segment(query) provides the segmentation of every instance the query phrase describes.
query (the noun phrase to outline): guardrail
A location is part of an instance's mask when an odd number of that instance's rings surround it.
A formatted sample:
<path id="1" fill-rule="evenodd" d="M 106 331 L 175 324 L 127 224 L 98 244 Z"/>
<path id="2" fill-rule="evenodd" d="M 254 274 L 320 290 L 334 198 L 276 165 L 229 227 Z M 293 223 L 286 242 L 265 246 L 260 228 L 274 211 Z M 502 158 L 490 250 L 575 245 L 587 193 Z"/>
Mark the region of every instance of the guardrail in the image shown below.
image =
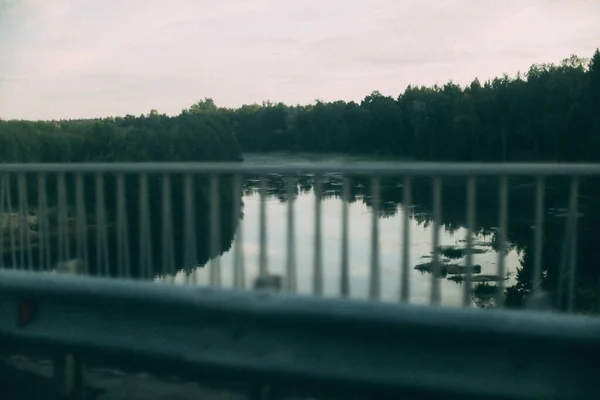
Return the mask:
<path id="1" fill-rule="evenodd" d="M 14 341 L 51 346 L 56 349 L 90 358 L 101 357 L 143 366 L 147 369 L 177 371 L 182 375 L 219 379 L 246 384 L 267 383 L 282 393 L 329 394 L 354 397 L 361 393 L 368 398 L 405 395 L 451 398 L 564 399 L 588 398 L 600 388 L 592 362 L 600 353 L 600 320 L 588 317 L 511 311 L 492 312 L 476 309 L 443 308 L 292 296 L 221 289 L 183 287 L 97 278 L 35 274 L 18 271 L 1 271 L 0 276 L 0 335 L 6 345 Z M 24 313 L 25 304 L 36 313 Z"/>
<path id="2" fill-rule="evenodd" d="M 575 280 L 579 178 L 600 176 L 600 165 L 382 163 L 281 165 L 275 164 L 232 163 L 154 164 L 0 164 L 0 256 L 0 335 L 4 340 L 43 344 L 83 357 L 106 356 L 121 360 L 134 355 L 147 367 L 158 368 L 162 365 L 218 377 L 226 376 L 244 383 L 263 382 L 283 390 L 292 388 L 345 395 L 363 393 L 366 397 L 404 394 L 488 398 L 586 398 L 599 389 L 590 367 L 582 362 L 600 352 L 600 323 L 595 318 L 525 312 L 454 309 L 323 298 L 323 268 L 340 268 L 339 297 L 348 297 L 350 276 L 347 205 L 350 178 L 367 177 L 371 192 L 372 220 L 368 298 L 379 301 L 381 294 L 378 211 L 381 197 L 381 179 L 401 177 L 405 208 L 412 204 L 413 179 L 431 176 L 433 199 L 431 305 L 440 305 L 440 234 L 443 179 L 466 178 L 467 253 L 463 287 L 463 305 L 470 306 L 478 178 L 498 177 L 498 276 L 504 276 L 507 243 L 508 177 L 531 177 L 535 179 L 535 209 L 533 293 L 540 292 L 542 280 L 542 246 L 544 242 L 544 180 L 556 176 L 571 177 L 569 210 L 565 232 L 566 264 L 559 280 L 567 279 L 567 310 L 572 309 Z M 220 253 L 224 233 L 239 230 L 243 176 L 258 176 L 261 196 L 259 226 L 259 274 L 255 287 L 269 286 L 266 191 L 266 176 L 277 173 L 285 176 L 288 203 L 285 277 L 281 289 L 289 294 L 239 291 L 245 288 L 244 250 L 239 237 L 234 241 L 233 290 L 222 288 Z M 294 200 L 298 175 L 313 175 L 315 194 L 314 245 L 312 292 L 315 297 L 297 296 Z M 342 183 L 341 254 L 339 266 L 323 265 L 321 201 L 323 175 L 338 174 Z M 208 258 L 210 288 L 172 286 L 105 277 L 149 279 L 198 265 Z M 405 304 L 410 300 L 409 213 L 402 214 L 402 252 L 397 300 Z M 57 269 L 98 277 L 66 276 L 31 272 Z M 503 281 L 498 281 L 497 304 L 502 305 Z M 441 335 L 449 345 L 439 346 Z"/>

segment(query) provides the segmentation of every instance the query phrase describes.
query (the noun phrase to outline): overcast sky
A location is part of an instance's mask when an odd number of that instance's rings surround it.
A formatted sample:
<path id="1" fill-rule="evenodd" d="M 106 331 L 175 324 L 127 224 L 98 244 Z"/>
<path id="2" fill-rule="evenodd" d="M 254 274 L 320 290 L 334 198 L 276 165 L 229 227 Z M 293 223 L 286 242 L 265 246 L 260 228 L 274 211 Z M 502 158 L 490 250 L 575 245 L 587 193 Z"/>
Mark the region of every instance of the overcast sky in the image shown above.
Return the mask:
<path id="1" fill-rule="evenodd" d="M 218 105 L 233 106 L 267 100 L 309 104 L 315 100 L 359 100 L 375 89 L 396 97 L 409 84 L 442 84 L 451 79 L 464 84 L 477 77 L 482 81 L 506 72 L 512 75 L 536 62 L 557 62 L 573 53 L 589 58 L 600 43 L 600 0 L 185 0 L 0 0 L 0 118 L 50 119 L 141 114 L 153 109 L 174 115 L 201 98 L 213 97 Z"/>

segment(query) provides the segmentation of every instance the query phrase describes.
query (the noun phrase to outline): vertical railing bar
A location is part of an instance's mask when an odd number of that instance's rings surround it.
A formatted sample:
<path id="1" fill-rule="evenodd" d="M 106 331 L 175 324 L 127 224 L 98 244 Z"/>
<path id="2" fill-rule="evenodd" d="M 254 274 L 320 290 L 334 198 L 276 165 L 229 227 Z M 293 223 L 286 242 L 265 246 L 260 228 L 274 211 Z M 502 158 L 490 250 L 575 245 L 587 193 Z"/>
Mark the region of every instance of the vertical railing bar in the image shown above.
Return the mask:
<path id="1" fill-rule="evenodd" d="M 162 177 L 162 266 L 161 270 L 163 274 L 175 274 L 174 250 L 173 233 L 173 219 L 172 202 L 171 198 L 172 194 L 171 181 L 171 175 L 165 172 Z"/>
<path id="2" fill-rule="evenodd" d="M 315 180 L 314 189 L 315 193 L 314 238 L 314 249 L 313 272 L 313 294 L 320 297 L 323 293 L 323 282 L 322 259 L 322 242 L 321 211 L 322 185 L 322 178 L 320 174 L 316 174 L 314 178 Z"/>
<path id="3" fill-rule="evenodd" d="M 6 190 L 7 202 L 8 218 L 9 222 L 8 224 L 9 236 L 11 251 L 11 262 L 13 269 L 17 263 L 16 248 L 16 242 L 15 233 L 13 228 L 12 207 L 12 195 L 10 186 L 11 176 L 10 174 L 6 174 Z"/>
<path id="4" fill-rule="evenodd" d="M 403 190 L 404 202 L 402 236 L 403 234 L 402 243 L 403 252 L 402 255 L 401 267 L 400 300 L 403 302 L 408 302 L 410 298 L 410 277 L 409 272 L 410 250 L 410 212 L 412 200 L 412 181 L 410 177 L 406 177 L 404 180 Z"/>
<path id="5" fill-rule="evenodd" d="M 27 224 L 27 210 L 25 207 L 25 180 L 23 172 L 17 174 L 18 192 L 18 198 L 19 228 L 19 248 L 20 264 L 18 268 L 25 269 L 25 251 L 26 241 L 25 237 L 27 233 L 28 229 Z"/>
<path id="6" fill-rule="evenodd" d="M 440 274 L 440 265 L 439 244 L 440 238 L 441 212 L 442 181 L 440 177 L 434 177 L 433 184 L 433 217 L 434 219 L 432 245 L 433 249 L 432 260 L 432 273 L 431 284 L 430 303 L 437 306 L 440 302 L 440 284 L 439 280 Z"/>
<path id="7" fill-rule="evenodd" d="M 57 238 L 58 262 L 63 263 L 66 261 L 64 253 L 64 232 L 62 207 L 63 203 L 61 198 L 60 179 L 60 174 L 58 174 L 56 183 L 57 195 L 57 205 L 56 209 L 57 221 Z"/>
<path id="8" fill-rule="evenodd" d="M 75 256 L 78 263 L 82 262 L 83 256 L 83 233 L 85 230 L 85 225 L 82 226 L 83 219 L 85 214 L 85 211 L 83 202 L 82 173 L 76 173 L 75 178 L 75 238 L 76 243 Z"/>
<path id="9" fill-rule="evenodd" d="M 117 173 L 117 189 L 118 207 L 117 211 L 118 217 L 118 265 L 120 277 L 130 278 L 131 276 L 128 232 L 127 213 L 127 203 L 125 190 L 124 177 L 124 173 Z"/>
<path id="10" fill-rule="evenodd" d="M 568 266 L 569 250 L 572 226 L 571 211 L 570 207 L 572 203 L 569 203 L 569 212 L 567 218 L 565 218 L 565 233 L 561 248 L 561 258 L 558 267 L 557 277 L 556 281 L 557 285 L 556 292 L 556 300 L 555 305 L 558 310 L 562 310 L 567 305 L 563 295 L 565 280 L 564 276 L 567 272 Z"/>
<path id="11" fill-rule="evenodd" d="M 138 205 L 139 219 L 138 224 L 139 228 L 138 239 L 138 244 L 139 276 L 143 279 L 148 279 L 149 277 L 146 273 L 146 246 L 145 242 L 146 220 L 147 215 L 145 207 L 145 203 L 144 199 L 146 195 L 144 188 L 144 180 L 147 180 L 147 175 L 141 172 L 139 175 L 138 187 L 139 191 L 138 196 Z"/>
<path id="12" fill-rule="evenodd" d="M 234 239 L 233 269 L 234 287 L 239 289 L 243 289 L 245 285 L 245 277 L 243 239 L 243 220 L 241 214 L 242 179 L 241 175 L 237 174 L 233 178 L 232 184 L 233 196 L 233 214 L 232 223 L 234 224 L 233 228 L 233 232 L 236 232 Z"/>
<path id="13" fill-rule="evenodd" d="M 95 266 L 96 270 L 95 273 L 100 276 L 104 276 L 104 269 L 102 263 L 102 233 L 105 229 L 104 225 L 104 221 L 102 217 L 103 211 L 102 203 L 104 205 L 103 175 L 99 173 L 94 174 L 95 216 L 95 233 L 94 231 L 96 249 L 95 250 L 96 265 Z"/>
<path id="14" fill-rule="evenodd" d="M 124 207 L 122 198 L 123 186 L 121 183 L 122 179 L 122 174 L 118 174 L 116 177 L 117 189 L 117 194 L 116 192 L 117 200 L 117 265 L 118 277 L 121 278 L 125 276 L 124 265 L 123 257 L 124 257 L 123 241 L 124 229 L 123 227 L 124 223 Z"/>
<path id="15" fill-rule="evenodd" d="M 82 183 L 82 174 L 79 172 L 75 174 L 75 243 L 76 241 L 75 256 L 77 261 L 81 262 L 83 255 L 83 247 L 82 243 L 84 226 L 82 230 L 82 220 L 85 213 L 83 202 Z"/>
<path id="16" fill-rule="evenodd" d="M 33 271 L 34 266 L 33 255 L 32 242 L 30 225 L 29 220 L 30 213 L 29 206 L 28 198 L 27 181 L 27 175 L 24 175 L 24 204 L 26 220 L 26 242 L 28 262 L 28 269 Z"/>
<path id="17" fill-rule="evenodd" d="M 380 185 L 381 185 L 379 177 L 375 176 L 371 178 L 372 213 L 371 249 L 370 276 L 370 290 L 369 295 L 372 300 L 379 300 L 381 293 L 381 279 L 379 247 L 379 227 L 380 197 Z"/>
<path id="18" fill-rule="evenodd" d="M 83 182 L 83 177 L 82 173 L 76 173 L 76 207 L 77 251 L 77 260 L 83 267 L 83 271 L 86 275 L 89 273 L 89 269 L 87 231 L 87 226 L 86 209 L 84 197 Z"/>
<path id="19" fill-rule="evenodd" d="M 497 272 L 499 280 L 496 296 L 496 307 L 503 307 L 504 303 L 504 282 L 507 247 L 508 217 L 508 177 L 503 176 L 500 178 L 499 205 L 499 228 L 497 233 L 498 243 L 498 267 Z"/>
<path id="20" fill-rule="evenodd" d="M 43 173 L 38 173 L 38 221 L 39 243 L 40 247 L 39 254 L 39 262 L 41 270 L 51 269 L 51 259 L 50 236 L 49 232 L 48 209 L 47 201 L 48 203 L 46 180 L 46 175 Z"/>
<path id="21" fill-rule="evenodd" d="M 287 176 L 287 233 L 286 270 L 285 287 L 288 292 L 295 293 L 297 288 L 296 285 L 296 261 L 295 242 L 294 209 L 296 185 L 296 180 L 294 176 Z"/>
<path id="22" fill-rule="evenodd" d="M 579 185 L 579 181 L 578 177 L 573 177 L 571 181 L 571 193 L 569 218 L 571 219 L 570 245 L 569 272 L 569 278 L 568 297 L 567 310 L 569 313 L 573 312 L 576 275 L 577 249 L 578 231 L 577 233 L 578 219 L 578 207 Z"/>
<path id="23" fill-rule="evenodd" d="M 466 266 L 467 270 L 465 275 L 465 279 L 463 285 L 463 306 L 468 307 L 471 303 L 472 282 L 473 266 L 473 237 L 475 228 L 476 198 L 476 179 L 473 177 L 469 177 L 467 184 L 467 208 L 466 212 L 467 216 L 467 242 Z"/>
<path id="24" fill-rule="evenodd" d="M 259 278 L 266 278 L 268 274 L 267 242 L 266 209 L 266 178 L 263 176 L 260 177 L 260 198 L 259 221 Z"/>
<path id="25" fill-rule="evenodd" d="M 140 241 L 139 245 L 140 257 L 140 273 L 143 278 L 150 279 L 153 277 L 152 242 L 152 234 L 151 217 L 149 207 L 148 173 L 142 173 L 140 176 L 140 227 Z"/>
<path id="26" fill-rule="evenodd" d="M 62 174 L 62 179 L 59 175 L 59 182 L 62 180 L 61 186 L 64 191 L 62 198 L 64 199 L 64 207 L 65 235 L 65 255 L 67 261 L 71 258 L 70 250 L 71 252 L 71 241 L 69 225 L 69 199 L 67 189 L 66 180 L 66 176 Z"/>
<path id="27" fill-rule="evenodd" d="M 571 266 L 570 262 L 572 239 L 574 224 L 574 217 L 577 210 L 573 211 L 573 180 L 577 178 L 572 176 L 571 185 L 571 191 L 569 199 L 569 205 L 567 218 L 565 220 L 565 233 L 561 248 L 561 258 L 558 269 L 556 302 L 556 307 L 561 310 L 568 309 L 569 297 L 568 291 L 570 286 L 569 283 L 570 273 L 567 279 L 567 297 L 563 296 L 565 281 L 565 275 Z"/>
<path id="28" fill-rule="evenodd" d="M 210 179 L 210 203 L 209 207 L 210 211 L 210 273 L 209 277 L 211 286 L 220 287 L 221 285 L 220 257 L 219 253 L 220 245 L 220 218 L 219 195 L 219 177 L 215 174 L 211 174 Z"/>
<path id="29" fill-rule="evenodd" d="M 98 172 L 95 176 L 96 211 L 96 267 L 97 269 L 96 273 L 101 276 L 109 276 L 110 272 L 109 268 L 108 253 L 107 224 L 104 185 L 104 175 Z M 120 270 L 118 274 L 122 274 Z"/>
<path id="30" fill-rule="evenodd" d="M 543 238 L 544 216 L 544 181 L 542 177 L 538 177 L 536 183 L 535 210 L 534 250 L 534 265 L 532 291 L 533 293 L 537 292 L 541 289 L 542 269 L 542 254 Z"/>
<path id="31" fill-rule="evenodd" d="M 184 213 L 183 217 L 185 220 L 184 227 L 185 259 L 184 266 L 188 283 L 197 284 L 196 268 L 197 264 L 196 237 L 196 220 L 194 204 L 194 175 L 187 173 L 184 177 Z M 190 274 L 192 275 L 190 282 Z"/>
<path id="32" fill-rule="evenodd" d="M 59 260 L 62 264 L 70 259 L 70 247 L 67 202 L 67 198 L 65 178 L 65 173 L 58 173 L 58 192 L 59 226 Z"/>
<path id="33" fill-rule="evenodd" d="M 349 259 L 349 217 L 348 213 L 350 198 L 350 189 L 351 181 L 349 176 L 343 176 L 342 197 L 342 215 L 341 238 L 341 277 L 340 288 L 341 296 L 345 298 L 350 296 L 350 282 Z"/>
<path id="34" fill-rule="evenodd" d="M 5 188 L 5 182 L 6 174 L 2 173 L 0 175 L 0 268 L 5 268 L 4 257 L 4 243 L 5 219 L 6 219 L 4 210 Z"/>
<path id="35" fill-rule="evenodd" d="M 156 276 L 160 278 L 160 272 L 155 269 L 155 263 L 154 259 L 156 251 L 153 245 L 153 213 L 151 208 L 153 203 L 152 204 L 153 192 L 155 193 L 156 183 L 158 176 L 153 174 L 148 177 L 148 174 L 144 174 L 146 177 L 145 188 L 146 196 L 145 205 L 147 212 L 147 231 L 146 235 L 147 241 L 146 252 L 148 259 L 147 268 L 147 272 L 151 280 Z M 151 179 L 152 184 L 151 189 L 148 180 Z"/>

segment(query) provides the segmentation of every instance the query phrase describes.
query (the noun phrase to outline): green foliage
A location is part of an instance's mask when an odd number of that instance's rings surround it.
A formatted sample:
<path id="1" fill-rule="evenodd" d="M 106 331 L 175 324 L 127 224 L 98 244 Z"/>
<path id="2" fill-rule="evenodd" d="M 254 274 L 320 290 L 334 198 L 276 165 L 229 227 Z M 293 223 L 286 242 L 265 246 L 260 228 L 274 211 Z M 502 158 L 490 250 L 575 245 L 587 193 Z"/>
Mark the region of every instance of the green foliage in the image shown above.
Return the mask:
<path id="1" fill-rule="evenodd" d="M 572 55 L 558 64 L 534 64 L 525 74 L 497 77 L 482 84 L 476 79 L 464 88 L 450 81 L 443 86 L 421 87 L 410 86 L 395 99 L 374 90 L 359 103 L 342 101 L 326 102 L 317 100 L 314 104 L 290 106 L 268 101 L 232 109 L 218 107 L 212 98 L 203 98 L 176 117 L 169 117 L 153 109 L 147 115 L 80 121 L 37 122 L 15 121 L 0 121 L 0 161 L 52 162 L 81 161 L 188 161 L 241 159 L 241 149 L 248 152 L 266 152 L 273 151 L 378 154 L 425 160 L 490 161 L 600 161 L 600 50 L 589 60 Z"/>
<path id="2" fill-rule="evenodd" d="M 590 61 L 573 55 L 558 64 L 535 64 L 523 75 L 519 73 L 514 77 L 504 75 L 481 84 L 477 79 L 465 87 L 450 82 L 442 86 L 424 87 L 409 86 L 397 99 L 374 92 L 364 98 L 360 103 L 339 101 L 331 102 L 316 101 L 313 105 L 290 106 L 268 102 L 261 104 L 245 105 L 237 109 L 217 109 L 209 98 L 192 108 L 209 109 L 226 116 L 231 120 L 242 148 L 246 151 L 334 152 L 380 154 L 428 160 L 483 161 L 600 161 L 600 52 L 597 51 Z"/>
<path id="3" fill-rule="evenodd" d="M 228 118 L 214 113 L 183 113 L 175 118 L 161 115 L 154 109 L 146 116 L 135 117 L 128 115 L 122 118 L 94 120 L 38 122 L 22 121 L 0 121 L 0 162 L 84 162 L 117 161 L 174 161 L 237 160 L 241 159 L 241 151 Z"/>

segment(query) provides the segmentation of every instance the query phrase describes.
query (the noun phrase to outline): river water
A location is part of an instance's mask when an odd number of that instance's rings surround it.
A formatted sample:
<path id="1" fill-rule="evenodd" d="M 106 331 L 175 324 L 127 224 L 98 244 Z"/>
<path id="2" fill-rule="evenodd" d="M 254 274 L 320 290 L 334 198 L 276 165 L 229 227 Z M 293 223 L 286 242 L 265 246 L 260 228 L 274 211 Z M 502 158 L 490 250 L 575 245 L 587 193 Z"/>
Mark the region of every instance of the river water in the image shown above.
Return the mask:
<path id="1" fill-rule="evenodd" d="M 378 220 L 382 300 L 395 301 L 399 300 L 401 261 L 402 253 L 408 250 L 410 263 L 410 302 L 424 304 L 429 303 L 432 280 L 432 274 L 413 268 L 418 265 L 431 261 L 433 225 L 427 212 L 416 214 L 413 208 L 408 209 L 402 204 L 386 204 L 386 215 Z M 368 297 L 371 249 L 372 208 L 363 201 L 354 201 L 348 205 L 349 225 L 349 260 L 351 297 L 364 298 Z M 300 294 L 312 294 L 314 246 L 315 193 L 312 187 L 299 193 L 295 201 L 295 245 L 297 272 L 297 287 Z M 341 263 L 342 201 L 340 197 L 325 197 L 321 202 L 324 291 L 325 296 L 340 296 Z M 233 241 L 240 241 L 243 252 L 246 287 L 251 286 L 259 271 L 259 223 L 260 201 L 256 180 L 248 180 L 243 198 L 243 216 Z M 285 276 L 287 224 L 287 200 L 270 195 L 266 201 L 267 221 L 267 256 L 269 273 Z M 480 233 L 473 239 L 478 253 L 473 255 L 473 263 L 481 266 L 481 272 L 474 275 L 498 275 L 498 253 L 492 249 L 491 236 Z M 245 157 L 246 161 L 270 163 L 306 163 L 314 161 L 340 161 L 340 157 L 266 155 L 250 155 Z M 445 248 L 465 248 L 466 230 L 464 226 L 442 225 L 440 232 L 440 245 Z M 462 305 L 463 285 L 449 279 L 453 274 L 440 278 L 441 298 L 442 305 Z M 233 245 L 220 258 L 222 286 L 233 287 Z M 506 272 L 504 283 L 508 287 L 515 284 L 516 269 L 520 264 L 520 253 L 513 249 L 506 254 Z M 191 275 L 181 272 L 172 278 L 177 282 L 182 283 L 192 280 L 201 285 L 208 285 L 209 268 L 200 265 Z M 410 216 L 410 238 L 408 249 L 403 248 L 402 225 L 403 216 L 407 211 Z M 473 295 L 472 304 L 489 305 L 490 301 L 483 296 Z M 451 259 L 443 258 L 443 261 L 465 266 L 465 257 Z"/>

